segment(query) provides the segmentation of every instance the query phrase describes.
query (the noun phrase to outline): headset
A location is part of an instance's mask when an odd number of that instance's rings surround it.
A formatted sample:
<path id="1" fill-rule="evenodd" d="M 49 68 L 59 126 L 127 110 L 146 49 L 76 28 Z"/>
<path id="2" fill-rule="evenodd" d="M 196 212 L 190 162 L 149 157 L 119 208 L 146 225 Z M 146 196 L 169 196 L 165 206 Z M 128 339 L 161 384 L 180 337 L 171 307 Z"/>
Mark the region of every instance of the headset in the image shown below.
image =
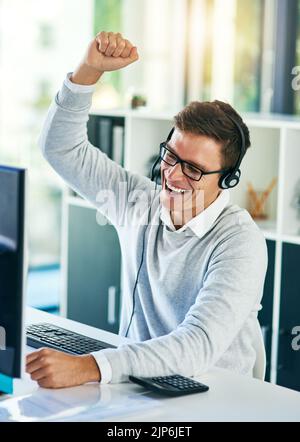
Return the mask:
<path id="1" fill-rule="evenodd" d="M 234 118 L 227 114 L 226 115 L 233 123 L 237 128 L 239 132 L 241 141 L 240 147 L 240 151 L 239 156 L 235 165 L 231 169 L 227 169 L 226 171 L 222 173 L 218 184 L 219 187 L 224 190 L 229 189 L 236 187 L 239 183 L 241 178 L 241 173 L 240 166 L 243 158 L 246 152 L 246 144 L 244 132 L 242 128 L 238 122 Z M 155 169 L 157 165 L 161 160 L 159 155 L 152 167 L 151 180 L 154 181 L 155 177 Z M 175 127 L 173 127 L 167 138 L 166 143 L 168 143 L 171 139 L 175 130 Z"/>
<path id="2" fill-rule="evenodd" d="M 245 136 L 242 128 L 240 124 L 232 117 L 226 113 L 226 115 L 232 122 L 235 125 L 239 132 L 241 141 L 240 150 L 239 156 L 235 165 L 235 166 L 229 169 L 222 173 L 218 183 L 219 187 L 224 190 L 233 188 L 237 186 L 240 182 L 241 174 L 240 166 L 247 149 L 246 146 Z M 125 336 L 126 338 L 133 318 L 135 307 L 135 293 L 137 286 L 138 281 L 144 258 L 145 240 L 146 232 L 149 225 L 150 224 L 151 210 L 156 194 L 157 186 L 157 182 L 160 172 L 160 168 L 156 171 L 156 166 L 161 162 L 161 158 L 162 157 L 158 156 L 153 165 L 151 169 L 151 181 L 155 181 L 155 192 L 148 213 L 148 222 L 144 232 L 143 238 L 142 251 L 142 256 L 135 283 L 133 293 L 133 304 L 131 316 L 128 327 Z M 171 139 L 175 130 L 174 126 L 167 137 L 166 143 L 168 143 Z"/>
<path id="3" fill-rule="evenodd" d="M 226 115 L 233 123 L 237 128 L 239 132 L 241 140 L 240 151 L 238 159 L 234 167 L 228 171 L 222 174 L 219 181 L 219 187 L 224 190 L 233 188 L 237 186 L 240 182 L 241 174 L 240 166 L 247 149 L 246 145 L 245 136 L 244 132 L 240 124 L 232 117 L 226 113 Z"/>

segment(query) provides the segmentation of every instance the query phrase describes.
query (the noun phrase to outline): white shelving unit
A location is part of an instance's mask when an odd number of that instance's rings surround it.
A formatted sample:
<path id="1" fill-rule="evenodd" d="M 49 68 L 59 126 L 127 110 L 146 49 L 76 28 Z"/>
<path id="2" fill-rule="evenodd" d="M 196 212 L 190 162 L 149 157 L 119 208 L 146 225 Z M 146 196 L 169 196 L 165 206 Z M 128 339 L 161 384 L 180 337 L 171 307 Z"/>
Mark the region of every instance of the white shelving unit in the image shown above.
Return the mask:
<path id="1" fill-rule="evenodd" d="M 300 178 L 300 119 L 283 116 L 270 116 L 263 114 L 245 114 L 244 119 L 250 130 L 252 146 L 248 151 L 242 163 L 242 179 L 238 187 L 231 190 L 231 201 L 247 209 L 247 184 L 250 180 L 256 189 L 264 190 L 275 176 L 278 180 L 277 184 L 270 197 L 269 203 L 270 220 L 258 223 L 267 239 L 286 241 L 299 244 L 300 240 L 300 222 L 297 218 L 295 209 L 290 206 L 292 200 L 296 183 Z M 102 116 L 116 116 L 125 118 L 125 168 L 133 172 L 144 174 L 148 174 L 147 163 L 151 156 L 157 155 L 160 142 L 164 139 L 173 125 L 173 116 L 176 112 L 154 113 L 147 110 L 131 111 L 133 110 L 101 111 L 93 110 L 92 114 Z"/>
<path id="2" fill-rule="evenodd" d="M 300 179 L 300 119 L 291 117 L 256 114 L 248 114 L 243 116 L 250 130 L 252 146 L 248 151 L 242 165 L 242 179 L 239 186 L 231 191 L 231 201 L 247 209 L 247 184 L 249 180 L 256 189 L 265 190 L 275 176 L 278 180 L 277 184 L 271 195 L 269 202 L 270 220 L 258 223 L 267 240 L 275 241 L 276 247 L 274 283 L 273 326 L 271 372 L 271 381 L 276 383 L 278 341 L 279 331 L 281 272 L 283 243 L 288 243 L 300 245 L 300 223 L 295 209 L 291 207 L 291 203 L 297 181 Z M 177 112 L 155 113 L 145 110 L 138 110 L 98 111 L 94 109 L 91 114 L 102 116 L 123 117 L 125 122 L 124 162 L 125 168 L 133 172 L 144 174 L 149 174 L 148 165 L 150 157 L 158 154 L 159 145 L 166 137 L 173 125 L 173 117 Z M 64 211 L 63 230 L 67 226 L 68 205 L 76 205 L 92 209 L 90 204 L 77 197 L 70 196 L 70 192 L 66 191 L 64 201 Z M 64 270 L 66 268 L 66 249 L 67 245 L 64 239 L 63 256 L 62 261 Z M 62 312 L 65 313 L 66 297 L 66 292 L 62 302 Z M 64 230 L 63 236 L 67 236 Z"/>

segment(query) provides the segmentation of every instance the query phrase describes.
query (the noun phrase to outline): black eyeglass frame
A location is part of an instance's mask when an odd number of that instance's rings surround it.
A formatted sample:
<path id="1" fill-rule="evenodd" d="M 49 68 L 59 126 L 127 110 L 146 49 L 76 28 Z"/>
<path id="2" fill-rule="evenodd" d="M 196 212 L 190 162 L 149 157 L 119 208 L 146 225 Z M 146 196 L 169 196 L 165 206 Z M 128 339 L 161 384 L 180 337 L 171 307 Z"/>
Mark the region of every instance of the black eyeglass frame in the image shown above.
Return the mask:
<path id="1" fill-rule="evenodd" d="M 173 152 L 167 147 L 167 142 L 162 142 L 160 145 L 160 159 L 173 168 L 178 162 L 181 166 L 182 173 L 190 179 L 198 182 L 201 180 L 203 175 L 222 174 L 227 173 L 232 169 L 227 169 L 215 171 L 205 172 L 199 168 L 188 162 L 181 159 Z M 184 172 L 183 167 L 184 163 L 185 164 L 191 167 L 200 173 L 200 175 L 199 179 L 191 178 L 188 174 Z M 164 149 L 174 156 L 176 158 L 176 162 L 173 164 L 168 163 L 163 157 L 162 150 Z"/>

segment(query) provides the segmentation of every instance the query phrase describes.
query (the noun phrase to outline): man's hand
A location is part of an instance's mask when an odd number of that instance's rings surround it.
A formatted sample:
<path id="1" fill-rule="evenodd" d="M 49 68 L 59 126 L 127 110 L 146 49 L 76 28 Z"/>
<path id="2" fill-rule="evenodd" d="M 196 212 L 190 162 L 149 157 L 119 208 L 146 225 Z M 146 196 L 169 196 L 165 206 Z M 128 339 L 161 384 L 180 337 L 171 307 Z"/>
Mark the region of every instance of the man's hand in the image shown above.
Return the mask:
<path id="1" fill-rule="evenodd" d="M 100 32 L 90 44 L 86 56 L 85 63 L 89 66 L 100 72 L 105 72 L 118 70 L 138 60 L 137 48 L 133 46 L 131 42 L 123 38 L 120 33 L 104 32 Z"/>
<path id="2" fill-rule="evenodd" d="M 31 375 L 31 379 L 37 381 L 40 387 L 49 388 L 60 388 L 78 386 L 90 382 L 99 382 L 101 379 L 101 375 L 97 363 L 92 355 L 76 356 L 71 355 L 50 349 L 44 348 L 28 355 L 26 359 L 26 371 Z"/>
<path id="3" fill-rule="evenodd" d="M 99 32 L 91 42 L 83 59 L 80 64 L 71 77 L 71 81 L 78 84 L 92 84 L 96 83 L 103 73 L 121 69 L 131 64 L 139 59 L 137 49 L 131 42 L 126 39 L 124 39 L 120 33 L 104 32 Z"/>

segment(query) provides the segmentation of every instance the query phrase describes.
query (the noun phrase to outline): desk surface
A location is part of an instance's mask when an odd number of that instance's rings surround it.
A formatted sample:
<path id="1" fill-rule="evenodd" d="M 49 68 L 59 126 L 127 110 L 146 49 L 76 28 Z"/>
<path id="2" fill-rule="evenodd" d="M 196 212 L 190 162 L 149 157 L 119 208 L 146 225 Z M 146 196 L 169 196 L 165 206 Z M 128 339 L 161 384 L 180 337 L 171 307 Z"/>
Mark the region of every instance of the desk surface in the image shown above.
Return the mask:
<path id="1" fill-rule="evenodd" d="M 107 417 L 103 421 L 156 421 L 160 422 L 203 421 L 300 421 L 300 393 L 243 376 L 237 375 L 225 370 L 214 369 L 197 379 L 210 387 L 209 392 L 202 394 L 196 394 L 175 398 L 163 398 L 154 393 L 147 392 L 141 387 L 131 383 L 113 384 L 109 385 L 89 384 L 85 386 L 55 391 L 47 390 L 38 388 L 36 383 L 27 378 L 16 383 L 16 397 L 32 392 L 39 397 L 50 394 L 65 397 L 74 395 L 79 398 L 81 406 L 89 404 L 92 396 L 97 396 L 97 400 L 111 406 L 119 400 L 127 397 L 132 398 L 144 397 L 152 399 L 154 406 L 140 411 L 134 411 L 125 416 Z M 27 313 L 27 323 L 49 322 L 92 337 L 109 342 L 115 345 L 130 341 L 125 338 L 59 317 L 28 308 Z"/>

